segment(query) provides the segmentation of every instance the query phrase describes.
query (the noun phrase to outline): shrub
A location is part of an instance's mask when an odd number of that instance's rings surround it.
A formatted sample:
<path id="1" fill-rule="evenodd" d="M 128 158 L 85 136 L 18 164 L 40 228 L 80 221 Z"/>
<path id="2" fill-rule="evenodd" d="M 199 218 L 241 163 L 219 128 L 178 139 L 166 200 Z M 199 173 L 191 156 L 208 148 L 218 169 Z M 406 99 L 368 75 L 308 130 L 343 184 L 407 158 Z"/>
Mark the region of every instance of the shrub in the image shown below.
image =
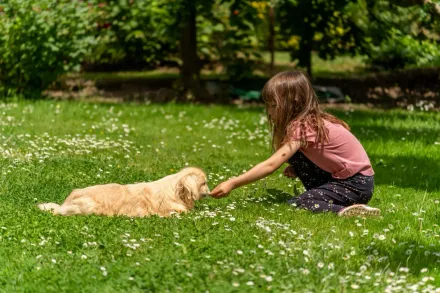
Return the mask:
<path id="1" fill-rule="evenodd" d="M 18 94 L 27 98 L 36 98 L 41 97 L 43 91 L 49 87 L 59 76 L 67 72 L 79 70 L 84 56 L 88 54 L 94 42 L 92 32 L 95 28 L 93 8 L 81 1 L 59 0 L 7 0 L 4 4 L 0 4 L 0 95 Z"/>
<path id="2" fill-rule="evenodd" d="M 169 29 L 173 21 L 173 17 L 168 11 L 164 1 L 147 1 L 143 0 L 131 1 L 99 0 L 93 0 L 93 6 L 98 10 L 99 18 L 97 19 L 98 27 L 96 32 L 98 44 L 92 55 L 87 58 L 86 70 L 127 70 L 153 68 L 159 65 L 167 64 L 170 60 L 170 55 L 177 52 L 175 40 L 171 40 L 169 36 Z"/>
<path id="3" fill-rule="evenodd" d="M 427 40 L 418 40 L 408 35 L 403 35 L 393 29 L 390 37 L 383 41 L 377 46 L 371 46 L 369 53 L 369 62 L 373 68 L 380 69 L 393 69 L 404 68 L 412 65 L 423 66 L 432 65 L 440 61 L 440 46 L 433 41 Z"/>

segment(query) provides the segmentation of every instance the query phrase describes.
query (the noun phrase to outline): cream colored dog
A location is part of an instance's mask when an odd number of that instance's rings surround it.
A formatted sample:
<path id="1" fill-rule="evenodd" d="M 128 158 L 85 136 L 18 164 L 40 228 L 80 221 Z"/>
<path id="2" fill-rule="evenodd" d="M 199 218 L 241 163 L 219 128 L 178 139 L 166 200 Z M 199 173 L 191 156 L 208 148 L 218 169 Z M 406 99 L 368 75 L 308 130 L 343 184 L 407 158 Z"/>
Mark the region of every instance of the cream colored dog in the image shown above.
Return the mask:
<path id="1" fill-rule="evenodd" d="M 73 190 L 61 206 L 54 203 L 46 203 L 38 205 L 41 210 L 50 211 L 54 214 L 66 216 L 73 215 L 88 215 L 92 214 L 110 216 L 119 215 L 123 215 L 131 217 L 143 217 L 152 215 L 169 216 L 175 212 L 179 213 L 191 210 L 194 206 L 194 202 L 208 195 L 209 191 L 207 184 L 207 178 L 205 174 L 200 168 L 189 167 L 181 170 L 175 174 L 167 176 L 157 181 L 125 185 L 115 184 L 98 185 L 85 188 Z"/>

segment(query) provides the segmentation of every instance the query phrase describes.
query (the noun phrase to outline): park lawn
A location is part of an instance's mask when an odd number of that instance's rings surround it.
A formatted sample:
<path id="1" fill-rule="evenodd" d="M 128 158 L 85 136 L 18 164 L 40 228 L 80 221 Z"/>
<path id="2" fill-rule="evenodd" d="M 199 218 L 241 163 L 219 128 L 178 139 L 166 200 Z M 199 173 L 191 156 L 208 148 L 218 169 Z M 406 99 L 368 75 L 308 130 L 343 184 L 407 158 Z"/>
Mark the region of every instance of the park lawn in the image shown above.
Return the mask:
<path id="1" fill-rule="evenodd" d="M 303 189 L 299 183 L 282 177 L 281 170 L 265 179 L 232 192 L 229 197 L 219 200 L 209 198 L 198 202 L 191 213 L 170 218 L 138 218 L 89 216 L 57 217 L 37 210 L 36 204 L 42 202 L 62 202 L 72 189 L 111 182 L 128 183 L 155 180 L 178 170 L 186 165 L 202 167 L 208 174 L 210 187 L 249 168 L 270 155 L 269 136 L 262 108 L 242 108 L 227 106 L 105 104 L 43 101 L 0 104 L 0 161 L 1 165 L 0 204 L 0 292 L 352 292 L 435 292 L 440 286 L 440 113 L 413 113 L 402 111 L 335 111 L 336 115 L 348 122 L 369 153 L 376 175 L 376 191 L 370 205 L 381 208 L 382 218 L 340 218 L 332 214 L 314 214 L 294 209 L 286 204 L 287 198 Z"/>
<path id="2" fill-rule="evenodd" d="M 316 53 L 312 53 L 313 77 L 320 78 L 364 76 L 368 74 L 367 67 L 364 60 L 361 56 L 338 56 L 333 60 L 322 60 Z M 87 72 L 80 74 L 69 74 L 63 78 L 80 77 L 93 80 L 143 80 L 147 81 L 175 79 L 179 78 L 179 70 L 176 68 L 159 68 L 154 70 L 140 71 L 112 72 Z M 275 61 L 276 71 L 287 70 L 292 70 L 296 68 L 296 62 L 291 61 L 289 52 L 276 51 L 275 54 Z M 219 79 L 223 78 L 222 74 L 220 69 L 216 70 L 210 70 L 204 69 L 201 73 L 203 79 Z M 267 52 L 262 52 L 262 60 L 264 64 L 269 65 L 270 61 L 270 54 Z M 268 74 L 268 67 L 266 72 L 256 71 L 255 75 L 260 77 Z"/>

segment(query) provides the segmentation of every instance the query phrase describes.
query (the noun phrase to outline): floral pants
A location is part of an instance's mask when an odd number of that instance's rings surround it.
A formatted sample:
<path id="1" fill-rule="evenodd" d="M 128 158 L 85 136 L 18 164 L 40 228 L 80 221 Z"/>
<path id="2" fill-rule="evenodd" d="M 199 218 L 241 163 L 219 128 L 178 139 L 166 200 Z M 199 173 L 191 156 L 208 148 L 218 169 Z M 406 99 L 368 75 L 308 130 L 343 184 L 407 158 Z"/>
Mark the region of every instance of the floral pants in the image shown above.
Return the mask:
<path id="1" fill-rule="evenodd" d="M 374 189 L 374 176 L 365 176 L 359 173 L 347 179 L 334 179 L 331 174 L 321 169 L 312 162 L 302 153 L 298 150 L 288 161 L 294 169 L 296 174 L 304 186 L 306 190 L 303 194 L 294 197 L 287 202 L 292 205 L 315 212 L 332 212 L 336 213 L 343 208 L 355 204 L 367 204 L 372 197 Z"/>

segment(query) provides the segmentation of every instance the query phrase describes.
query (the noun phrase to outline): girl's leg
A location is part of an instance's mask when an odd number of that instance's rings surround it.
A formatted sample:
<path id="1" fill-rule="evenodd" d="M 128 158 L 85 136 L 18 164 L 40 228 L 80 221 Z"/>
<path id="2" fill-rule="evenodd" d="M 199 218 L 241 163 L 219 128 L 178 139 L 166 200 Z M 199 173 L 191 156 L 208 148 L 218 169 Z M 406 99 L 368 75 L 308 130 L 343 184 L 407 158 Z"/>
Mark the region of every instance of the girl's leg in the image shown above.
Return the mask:
<path id="1" fill-rule="evenodd" d="M 323 212 L 334 212 L 336 213 L 344 207 L 342 202 L 333 200 L 335 198 L 330 197 L 328 191 L 320 188 L 316 188 L 308 190 L 299 196 L 295 197 L 288 201 L 288 203 L 296 207 L 309 210 L 316 213 Z"/>
<path id="2" fill-rule="evenodd" d="M 298 151 L 289 159 L 289 162 L 294 169 L 298 177 L 303 184 L 306 190 L 309 190 L 320 186 L 333 180 L 331 174 L 321 169 L 308 159 L 302 152 Z"/>
<path id="3" fill-rule="evenodd" d="M 350 178 L 343 180 L 335 180 L 318 187 L 308 190 L 299 196 L 288 202 L 294 204 L 298 207 L 306 209 L 315 212 L 332 212 L 337 213 L 345 207 L 357 204 L 366 204 L 372 197 L 374 186 L 374 177 L 357 174 Z"/>

